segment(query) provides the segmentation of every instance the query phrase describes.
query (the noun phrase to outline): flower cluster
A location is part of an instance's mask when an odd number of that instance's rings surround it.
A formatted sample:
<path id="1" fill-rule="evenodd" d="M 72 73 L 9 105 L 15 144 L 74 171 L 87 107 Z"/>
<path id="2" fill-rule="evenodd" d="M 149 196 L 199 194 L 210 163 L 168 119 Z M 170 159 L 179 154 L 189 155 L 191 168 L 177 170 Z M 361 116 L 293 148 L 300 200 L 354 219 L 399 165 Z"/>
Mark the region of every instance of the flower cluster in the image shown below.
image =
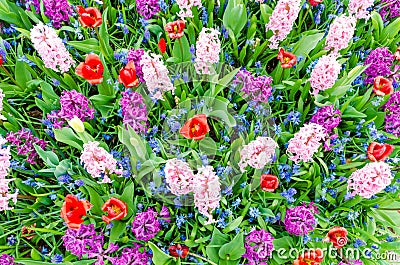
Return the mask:
<path id="1" fill-rule="evenodd" d="M 104 237 L 102 233 L 97 234 L 94 227 L 94 224 L 84 225 L 83 224 L 77 229 L 67 229 L 64 236 L 62 238 L 64 247 L 74 255 L 81 259 L 83 255 L 88 255 L 88 258 L 97 258 L 96 262 L 92 264 L 99 265 L 104 264 L 104 257 L 108 260 L 113 259 L 109 255 L 118 250 L 118 245 L 111 242 L 106 250 L 103 249 L 104 243 Z"/>
<path id="2" fill-rule="evenodd" d="M 62 42 L 61 38 L 58 37 L 54 29 L 43 24 L 39 23 L 31 29 L 30 34 L 31 40 L 34 47 L 39 54 L 42 59 L 44 63 L 45 67 L 49 68 L 57 72 L 61 72 L 62 73 L 67 72 L 74 63 L 72 58 Z"/>
<path id="3" fill-rule="evenodd" d="M 146 86 L 152 97 L 161 101 L 163 98 L 162 96 L 164 92 L 170 91 L 174 92 L 174 87 L 168 75 L 169 73 L 168 69 L 167 69 L 162 60 L 162 56 L 151 53 L 146 52 L 141 56 L 140 64 L 142 68 L 143 74 L 143 79 L 145 80 Z"/>
<path id="4" fill-rule="evenodd" d="M 272 89 L 271 85 L 273 81 L 271 77 L 263 76 L 258 76 L 256 77 L 246 70 L 240 70 L 237 74 L 234 83 L 237 84 L 241 84 L 242 86 L 241 90 L 248 98 L 257 103 L 268 103 L 269 98 L 272 93 Z"/>
<path id="5" fill-rule="evenodd" d="M 88 99 L 84 95 L 80 93 L 75 90 L 69 91 L 64 90 L 61 95 L 60 100 L 61 109 L 58 111 L 54 111 L 48 114 L 47 113 L 47 118 L 52 121 L 54 128 L 60 129 L 66 121 L 73 119 L 75 116 L 82 121 L 94 118 L 94 114 L 95 110 L 92 107 Z"/>
<path id="6" fill-rule="evenodd" d="M 55 28 L 60 28 L 62 22 L 68 22 L 73 11 L 71 6 L 68 2 L 67 0 L 45 0 L 43 1 L 44 9 L 44 14 L 51 20 L 52 24 Z M 36 12 L 36 14 L 39 14 L 40 10 L 40 0 L 33 0 L 32 3 L 34 5 Z"/>
<path id="7" fill-rule="evenodd" d="M 136 215 L 134 220 L 132 224 L 132 231 L 136 239 L 139 240 L 148 241 L 155 237 L 157 233 L 161 230 L 161 226 L 157 218 L 158 214 L 157 212 L 150 208 L 147 211 L 139 213 Z"/>
<path id="8" fill-rule="evenodd" d="M 384 21 L 387 21 L 393 18 L 396 18 L 400 16 L 400 1 L 398 0 L 383 0 L 379 3 L 381 4 L 381 8 L 379 12 L 381 16 Z"/>
<path id="9" fill-rule="evenodd" d="M 199 212 L 205 216 L 208 217 L 208 221 L 205 223 L 213 223 L 213 218 L 210 212 L 218 207 L 221 197 L 220 193 L 221 189 L 219 179 L 213 170 L 213 167 L 209 166 L 204 166 L 199 169 L 193 180 L 194 203 Z"/>
<path id="10" fill-rule="evenodd" d="M 321 125 L 325 128 L 327 133 L 331 133 L 333 129 L 337 127 L 340 124 L 341 120 L 341 114 L 340 110 L 337 109 L 335 110 L 333 105 L 329 105 L 318 109 L 316 113 L 314 114 L 310 120 L 311 123 L 313 123 Z"/>
<path id="11" fill-rule="evenodd" d="M 320 58 L 319 59 L 315 67 L 312 71 L 310 77 L 310 84 L 312 89 L 313 89 L 312 93 L 315 97 L 320 91 L 323 91 L 332 87 L 336 81 L 340 73 L 341 67 L 334 54 L 329 55 L 325 55 Z"/>
<path id="12" fill-rule="evenodd" d="M 111 183 L 112 181 L 109 176 L 114 173 L 118 175 L 122 175 L 123 171 L 117 167 L 117 162 L 112 155 L 108 153 L 105 149 L 99 146 L 99 142 L 90 142 L 83 145 L 84 149 L 80 157 L 81 162 L 88 173 L 94 178 L 102 178 L 102 181 L 99 183 Z"/>
<path id="13" fill-rule="evenodd" d="M 271 234 L 263 229 L 258 230 L 254 230 L 248 234 L 245 240 L 245 247 L 246 251 L 243 257 L 249 261 L 248 265 L 255 265 L 263 263 L 261 262 L 266 262 L 268 258 L 272 255 L 274 248 L 273 242 L 274 238 Z"/>
<path id="14" fill-rule="evenodd" d="M 127 90 L 121 93 L 122 97 L 120 101 L 121 109 L 122 109 L 123 123 L 126 128 L 129 126 L 133 128 L 137 133 L 143 133 L 146 131 L 147 121 L 147 111 L 145 103 L 143 101 L 143 97 L 139 93 L 134 91 Z"/>
<path id="15" fill-rule="evenodd" d="M 365 83 L 372 84 L 377 76 L 386 76 L 392 73 L 391 69 L 390 69 L 394 60 L 394 56 L 386 46 L 381 48 L 377 48 L 371 51 L 367 58 L 365 60 L 363 65 L 370 65 L 364 72 L 366 76 Z"/>
<path id="16" fill-rule="evenodd" d="M 136 75 L 140 82 L 144 82 L 143 75 L 142 67 L 140 63 L 141 61 L 141 59 L 144 53 L 144 50 L 140 49 L 130 49 L 127 55 L 126 59 L 129 63 L 129 61 L 133 61 L 135 66 L 136 74 Z"/>
<path id="17" fill-rule="evenodd" d="M 272 162 L 274 158 L 275 154 L 275 149 L 278 148 L 278 144 L 270 137 L 258 137 L 243 147 L 243 148 L 240 152 L 240 159 L 239 166 L 242 172 L 244 171 L 245 167 L 249 165 L 254 168 L 258 169 L 262 169 L 268 163 Z"/>
<path id="18" fill-rule="evenodd" d="M 373 162 L 368 164 L 361 169 L 359 169 L 351 174 L 348 181 L 348 190 L 352 190 L 352 195 L 359 195 L 365 198 L 369 198 L 377 193 L 381 192 L 384 188 L 390 184 L 393 177 L 389 165 L 383 162 Z"/>
<path id="19" fill-rule="evenodd" d="M 310 123 L 303 126 L 300 131 L 295 134 L 293 138 L 289 140 L 289 144 L 287 149 L 288 153 L 289 151 L 292 155 L 288 158 L 293 161 L 297 164 L 301 161 L 306 162 L 312 161 L 312 157 L 318 150 L 321 145 L 321 143 L 327 136 L 326 129 L 321 125 L 314 123 Z"/>
<path id="20" fill-rule="evenodd" d="M 2 254 L 0 257 L 0 265 L 15 265 L 14 258 L 11 256 L 7 254 Z"/>
<path id="21" fill-rule="evenodd" d="M 331 50 L 335 53 L 337 53 L 341 50 L 347 47 L 354 34 L 356 25 L 356 18 L 352 16 L 347 16 L 343 14 L 335 18 L 329 29 L 328 34 L 326 38 L 325 49 L 327 50 Z"/>
<path id="22" fill-rule="evenodd" d="M 10 163 L 11 157 L 10 148 L 9 146 L 5 147 L 3 146 L 6 144 L 6 140 L 0 136 L 0 211 L 10 210 L 14 208 L 9 206 L 9 200 L 13 200 L 14 204 L 17 202 L 18 189 L 14 194 L 11 194 L 9 188 L 8 184 L 12 181 L 16 180 L 14 179 L 5 179 L 8 174 L 10 167 Z"/>
<path id="23" fill-rule="evenodd" d="M 197 73 L 202 74 L 210 74 L 210 64 L 214 64 L 219 62 L 219 56 L 221 49 L 221 45 L 220 41 L 218 37 L 220 33 L 216 30 L 211 28 L 206 28 L 204 27 L 200 33 L 198 39 L 196 43 L 196 53 L 195 66 Z"/>
<path id="24" fill-rule="evenodd" d="M 268 24 L 266 24 L 266 31 L 270 30 L 273 32 L 273 36 L 269 40 L 269 48 L 273 49 L 277 49 L 280 41 L 284 40 L 291 31 L 293 26 L 293 24 L 296 20 L 299 14 L 301 1 L 299 0 L 279 0 L 271 16 L 270 16 Z"/>
<path id="25" fill-rule="evenodd" d="M 178 16 L 182 19 L 189 18 L 193 18 L 192 7 L 196 7 L 201 8 L 202 6 L 201 0 L 176 0 L 176 2 L 178 5 L 180 9 Z"/>
<path id="26" fill-rule="evenodd" d="M 26 162 L 32 164 L 36 164 L 39 157 L 34 147 L 35 144 L 39 146 L 44 150 L 47 144 L 45 140 L 37 138 L 38 137 L 34 136 L 30 130 L 22 128 L 17 132 L 9 132 L 6 137 L 6 139 L 11 145 L 16 146 L 17 155 L 26 155 L 27 157 Z"/>
<path id="27" fill-rule="evenodd" d="M 124 265 L 128 264 L 143 265 L 147 265 L 149 260 L 150 256 L 145 250 L 145 249 L 142 245 L 135 243 L 133 243 L 133 247 L 127 247 L 122 249 L 122 252 L 120 256 L 115 257 L 108 259 L 111 261 L 112 265 Z"/>
<path id="28" fill-rule="evenodd" d="M 392 94 L 387 102 L 384 106 L 384 109 L 387 113 L 385 117 L 385 128 L 386 132 L 391 133 L 397 137 L 400 137 L 400 91 L 396 91 L 396 92 Z"/>
<path id="29" fill-rule="evenodd" d="M 298 206 L 291 208 L 287 209 L 284 222 L 285 228 L 289 233 L 298 236 L 303 236 L 307 234 L 314 229 L 317 223 L 314 214 L 318 212 L 317 207 L 311 203 L 308 206 L 304 205 Z"/>
<path id="30" fill-rule="evenodd" d="M 143 16 L 146 20 L 150 19 L 156 14 L 160 11 L 160 7 L 159 2 L 158 0 L 136 0 L 136 8 L 138 13 Z"/>
<path id="31" fill-rule="evenodd" d="M 174 158 L 167 161 L 164 170 L 165 174 L 165 178 L 171 192 L 177 196 L 187 194 L 193 191 L 193 183 L 194 175 L 192 170 L 186 162 Z"/>
<path id="32" fill-rule="evenodd" d="M 355 16 L 355 18 L 360 19 L 368 19 L 370 16 L 370 12 L 367 10 L 374 5 L 374 0 L 351 0 L 349 3 L 348 7 L 349 11 L 350 14 Z"/>

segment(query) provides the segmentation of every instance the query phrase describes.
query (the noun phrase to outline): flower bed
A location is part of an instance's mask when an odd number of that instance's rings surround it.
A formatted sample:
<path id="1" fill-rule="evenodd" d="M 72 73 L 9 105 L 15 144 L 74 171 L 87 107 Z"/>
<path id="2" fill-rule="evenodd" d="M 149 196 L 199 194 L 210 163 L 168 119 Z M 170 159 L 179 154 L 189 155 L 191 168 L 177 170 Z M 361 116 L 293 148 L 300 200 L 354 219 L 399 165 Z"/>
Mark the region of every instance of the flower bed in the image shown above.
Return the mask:
<path id="1" fill-rule="evenodd" d="M 400 92 L 398 88 L 400 73 L 400 0 L 371 1 L 273 0 L 223 0 L 215 1 L 185 0 L 92 0 L 20 0 L 16 2 L 0 0 L 0 145 L 0 265 L 72 264 L 154 265 L 191 264 L 232 265 L 236 264 L 353 265 L 392 264 L 400 262 L 399 226 L 400 216 L 399 179 Z"/>

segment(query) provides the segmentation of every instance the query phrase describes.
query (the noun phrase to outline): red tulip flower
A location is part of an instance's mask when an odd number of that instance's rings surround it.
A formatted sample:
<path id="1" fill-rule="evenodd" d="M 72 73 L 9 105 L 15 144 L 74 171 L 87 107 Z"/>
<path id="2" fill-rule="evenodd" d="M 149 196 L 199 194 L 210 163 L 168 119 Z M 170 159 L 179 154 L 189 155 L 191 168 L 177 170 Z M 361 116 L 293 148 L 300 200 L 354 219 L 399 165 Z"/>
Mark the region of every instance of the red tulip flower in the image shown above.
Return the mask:
<path id="1" fill-rule="evenodd" d="M 171 245 L 169 248 L 169 252 L 171 256 L 178 258 L 176 257 L 184 258 L 188 255 L 189 251 L 189 248 L 187 246 L 179 244 L 174 244 L 176 245 Z"/>
<path id="2" fill-rule="evenodd" d="M 200 140 L 204 139 L 206 134 L 210 131 L 210 129 L 207 122 L 207 118 L 205 114 L 198 114 L 189 119 L 180 130 L 180 134 L 186 138 L 196 140 Z"/>
<path id="3" fill-rule="evenodd" d="M 184 34 L 183 30 L 185 29 L 185 21 L 181 20 L 177 20 L 177 21 L 167 23 L 165 27 L 165 29 L 168 33 L 169 38 L 173 39 L 177 39 L 182 37 Z"/>
<path id="4" fill-rule="evenodd" d="M 346 245 L 348 241 L 347 236 L 348 232 L 347 231 L 344 227 L 336 227 L 338 226 L 331 228 L 327 235 L 324 239 L 323 241 L 326 242 L 331 242 L 336 249 L 339 249 Z"/>
<path id="5" fill-rule="evenodd" d="M 34 224 L 27 227 L 24 225 L 21 230 L 21 233 L 22 237 L 27 238 L 25 239 L 30 240 L 35 236 L 37 235 L 34 232 L 36 227 L 36 223 L 34 223 Z"/>
<path id="6" fill-rule="evenodd" d="M 92 206 L 88 201 L 84 200 L 79 200 L 76 196 L 69 194 L 65 197 L 65 199 L 64 203 L 61 209 L 61 216 L 65 221 L 67 225 L 70 229 L 79 229 L 80 226 L 83 222 L 82 216 L 86 216 L 86 213 Z"/>
<path id="7" fill-rule="evenodd" d="M 108 216 L 102 215 L 102 220 L 108 224 L 112 221 L 115 220 L 119 220 L 123 218 L 127 215 L 127 210 L 128 208 L 126 203 L 116 198 L 112 197 L 102 205 L 102 211 L 103 211 L 107 212 Z"/>
<path id="8" fill-rule="evenodd" d="M 310 5 L 312 6 L 316 6 L 322 3 L 324 1 L 322 0 L 309 0 Z"/>
<path id="9" fill-rule="evenodd" d="M 284 51 L 281 47 L 278 53 L 278 57 L 276 57 L 280 60 L 282 68 L 290 68 L 294 66 L 296 64 L 297 60 L 296 56 L 293 54 L 289 52 Z"/>
<path id="10" fill-rule="evenodd" d="M 98 55 L 94 54 L 88 54 L 86 57 L 85 62 L 81 62 L 76 69 L 75 72 L 77 75 L 87 80 L 92 85 L 101 83 L 103 79 L 103 75 L 104 69 L 103 65 Z"/>
<path id="11" fill-rule="evenodd" d="M 161 53 L 165 53 L 166 51 L 166 42 L 164 38 L 161 38 L 158 43 L 158 46 Z"/>
<path id="12" fill-rule="evenodd" d="M 277 187 L 278 187 L 279 183 L 279 181 L 277 177 L 273 175 L 268 174 L 264 174 L 262 175 L 261 176 L 260 185 L 262 190 L 269 192 L 274 192 Z"/>
<path id="13" fill-rule="evenodd" d="M 79 15 L 78 19 L 82 26 L 85 27 L 91 28 L 95 28 L 101 25 L 102 23 L 102 17 L 101 13 L 97 8 L 91 7 L 85 8 L 81 6 L 77 6 L 77 10 Z"/>
<path id="14" fill-rule="evenodd" d="M 373 162 L 382 161 L 383 161 L 393 152 L 394 148 L 395 147 L 389 144 L 381 144 L 376 142 L 372 142 L 369 146 L 367 152 L 368 159 Z"/>
<path id="15" fill-rule="evenodd" d="M 122 83 L 126 88 L 130 88 L 138 86 L 139 82 L 137 78 L 136 73 L 135 66 L 133 61 L 129 61 L 125 67 L 121 68 L 118 79 L 119 83 Z"/>
<path id="16" fill-rule="evenodd" d="M 377 96 L 381 96 L 390 95 L 394 93 L 394 89 L 391 81 L 381 76 L 377 76 L 374 80 L 374 87 L 373 89 L 375 93 Z"/>
<path id="17" fill-rule="evenodd" d="M 314 250 L 306 251 L 304 254 L 299 256 L 293 263 L 293 265 L 316 265 L 320 264 L 323 260 L 323 253 L 321 249 L 316 249 Z"/>
<path id="18" fill-rule="evenodd" d="M 4 60 L 3 59 L 2 55 L 0 55 L 0 66 L 3 65 Z"/>

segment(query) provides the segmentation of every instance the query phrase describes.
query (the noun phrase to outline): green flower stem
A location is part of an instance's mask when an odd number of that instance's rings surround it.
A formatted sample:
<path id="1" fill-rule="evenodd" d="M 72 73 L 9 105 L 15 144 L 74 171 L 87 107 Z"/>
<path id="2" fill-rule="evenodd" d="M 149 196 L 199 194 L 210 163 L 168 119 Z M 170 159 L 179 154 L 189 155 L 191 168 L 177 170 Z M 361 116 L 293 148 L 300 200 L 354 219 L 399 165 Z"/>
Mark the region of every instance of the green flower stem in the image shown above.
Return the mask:
<path id="1" fill-rule="evenodd" d="M 100 51 L 106 58 L 108 58 L 105 52 L 104 53 L 104 48 L 102 44 L 102 39 L 100 33 L 99 35 L 99 30 L 97 26 L 95 29 L 96 34 L 98 38 L 99 43 Z M 105 23 L 104 21 L 101 23 Z"/>
<path id="2" fill-rule="evenodd" d="M 188 254 L 194 257 L 195 257 L 207 262 L 212 265 L 218 265 L 218 264 L 211 261 L 203 257 L 193 253 L 190 253 Z"/>
<path id="3" fill-rule="evenodd" d="M 183 47 L 182 43 L 181 38 L 178 38 L 180 48 L 181 52 L 181 57 L 183 63 L 184 60 L 184 56 Z"/>
<path id="4" fill-rule="evenodd" d="M 19 199 L 35 200 L 36 200 L 36 197 L 34 196 L 24 195 L 18 194 L 17 197 Z"/>
<path id="5" fill-rule="evenodd" d="M 22 89 L 23 89 L 21 85 L 17 83 L 17 82 L 7 69 L 2 65 L 0 66 L 1 68 L 6 74 L 13 82 L 13 83 Z"/>

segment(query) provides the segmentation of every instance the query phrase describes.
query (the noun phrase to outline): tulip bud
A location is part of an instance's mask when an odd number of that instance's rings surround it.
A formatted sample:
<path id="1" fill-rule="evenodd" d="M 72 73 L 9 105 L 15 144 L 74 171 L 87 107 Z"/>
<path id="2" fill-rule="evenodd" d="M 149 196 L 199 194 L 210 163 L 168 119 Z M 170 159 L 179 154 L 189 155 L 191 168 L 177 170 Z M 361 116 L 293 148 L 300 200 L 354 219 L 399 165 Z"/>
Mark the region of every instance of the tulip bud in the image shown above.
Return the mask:
<path id="1" fill-rule="evenodd" d="M 76 116 L 74 116 L 74 118 L 68 121 L 69 126 L 70 126 L 78 133 L 82 133 L 86 130 L 85 129 L 83 122 Z"/>

